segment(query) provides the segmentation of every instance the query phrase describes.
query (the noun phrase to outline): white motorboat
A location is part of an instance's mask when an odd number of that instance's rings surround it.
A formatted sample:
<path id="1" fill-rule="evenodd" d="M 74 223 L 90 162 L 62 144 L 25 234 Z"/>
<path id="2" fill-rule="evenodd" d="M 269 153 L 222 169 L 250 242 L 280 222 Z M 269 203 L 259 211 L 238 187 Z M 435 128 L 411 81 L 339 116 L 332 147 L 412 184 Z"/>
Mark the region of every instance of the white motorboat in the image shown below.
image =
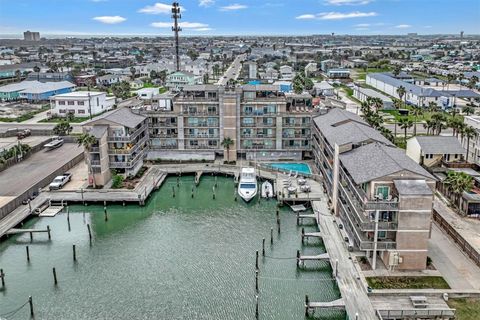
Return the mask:
<path id="1" fill-rule="evenodd" d="M 274 197 L 273 185 L 268 181 L 266 181 L 262 183 L 261 188 L 261 194 L 262 198 L 270 198 Z"/>
<path id="2" fill-rule="evenodd" d="M 241 169 L 240 179 L 238 189 L 238 193 L 241 198 L 248 202 L 256 196 L 257 192 L 257 183 L 255 169 L 250 167 L 246 167 Z"/>

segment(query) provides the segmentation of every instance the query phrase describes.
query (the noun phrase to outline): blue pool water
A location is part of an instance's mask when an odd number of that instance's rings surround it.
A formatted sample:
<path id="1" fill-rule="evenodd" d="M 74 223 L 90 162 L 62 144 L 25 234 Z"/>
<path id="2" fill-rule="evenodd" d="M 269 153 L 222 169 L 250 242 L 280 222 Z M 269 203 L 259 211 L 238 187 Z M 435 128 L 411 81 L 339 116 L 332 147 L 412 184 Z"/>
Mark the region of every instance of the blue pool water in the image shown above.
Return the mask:
<path id="1" fill-rule="evenodd" d="M 311 171 L 309 165 L 304 163 L 269 163 L 268 166 L 278 169 L 288 171 L 294 171 L 303 174 L 311 174 Z"/>

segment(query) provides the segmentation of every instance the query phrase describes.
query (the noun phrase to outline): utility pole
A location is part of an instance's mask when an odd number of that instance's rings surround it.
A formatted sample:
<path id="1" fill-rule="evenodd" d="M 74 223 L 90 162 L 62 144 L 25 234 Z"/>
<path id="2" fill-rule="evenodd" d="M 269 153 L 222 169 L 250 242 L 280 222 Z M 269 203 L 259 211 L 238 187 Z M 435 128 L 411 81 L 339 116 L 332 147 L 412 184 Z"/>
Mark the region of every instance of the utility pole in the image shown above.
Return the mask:
<path id="1" fill-rule="evenodd" d="M 175 54 L 176 54 L 175 58 L 176 63 L 175 67 L 177 72 L 180 71 L 180 67 L 179 46 L 179 32 L 183 30 L 179 27 L 178 20 L 181 19 L 180 8 L 179 3 L 175 1 L 172 5 L 172 17 L 174 21 L 174 26 L 173 24 L 172 31 L 174 32 L 175 40 Z"/>

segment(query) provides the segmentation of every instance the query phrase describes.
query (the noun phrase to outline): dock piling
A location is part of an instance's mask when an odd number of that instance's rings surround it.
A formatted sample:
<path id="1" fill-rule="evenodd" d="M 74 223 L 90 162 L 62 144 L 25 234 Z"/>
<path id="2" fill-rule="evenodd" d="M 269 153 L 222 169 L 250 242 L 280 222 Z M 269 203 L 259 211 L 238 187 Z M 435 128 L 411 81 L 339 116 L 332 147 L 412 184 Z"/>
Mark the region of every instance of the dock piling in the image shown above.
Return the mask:
<path id="1" fill-rule="evenodd" d="M 173 185 L 172 188 L 172 197 L 175 198 L 175 189 Z"/>
<path id="2" fill-rule="evenodd" d="M 309 317 L 309 299 L 307 294 L 305 297 L 305 317 Z"/>
<path id="3" fill-rule="evenodd" d="M 296 256 L 297 268 L 300 267 L 301 260 L 300 259 L 300 250 L 297 250 Z"/>
<path id="4" fill-rule="evenodd" d="M 276 213 L 276 218 L 277 224 L 280 224 L 279 210 L 277 206 Z"/>
<path id="5" fill-rule="evenodd" d="M 105 222 L 106 221 L 108 221 L 108 217 L 107 208 L 105 204 L 104 209 Z"/>
<path id="6" fill-rule="evenodd" d="M 263 238 L 262 241 L 262 256 L 265 256 L 265 238 Z"/>
<path id="7" fill-rule="evenodd" d="M 33 234 L 34 233 L 30 232 L 30 241 L 33 242 Z"/>
<path id="8" fill-rule="evenodd" d="M 89 237 L 90 242 L 91 244 L 92 236 L 91 231 L 90 224 L 87 224 L 87 226 Z"/>
<path id="9" fill-rule="evenodd" d="M 77 261 L 76 254 L 76 247 L 75 243 L 72 247 L 73 253 L 73 260 L 74 262 Z"/>
<path id="10" fill-rule="evenodd" d="M 271 231 L 270 234 L 270 243 L 273 244 L 273 226 L 270 231 Z"/>
<path id="11" fill-rule="evenodd" d="M 259 292 L 258 283 L 258 277 L 259 271 L 257 270 L 255 270 L 255 288 L 257 293 Z"/>
<path id="12" fill-rule="evenodd" d="M 255 267 L 258 272 L 259 269 L 259 262 L 258 264 L 259 260 L 259 252 L 257 249 L 256 254 L 256 260 Z"/>
<path id="13" fill-rule="evenodd" d="M 51 240 L 51 230 L 49 225 L 47 225 L 47 227 L 48 239 Z"/>
<path id="14" fill-rule="evenodd" d="M 27 244 L 26 249 L 27 262 L 30 262 L 30 260 L 29 247 Z"/>
<path id="15" fill-rule="evenodd" d="M 57 285 L 58 283 L 57 278 L 56 269 L 57 268 L 53 267 L 52 272 L 53 272 L 54 284 Z"/>
<path id="16" fill-rule="evenodd" d="M 191 194 L 191 198 L 194 198 L 194 188 L 192 185 Z"/>
<path id="17" fill-rule="evenodd" d="M 6 287 L 5 286 L 5 272 L 4 274 L 3 269 L 0 269 L 0 277 L 2 285 L 2 288 Z"/>
<path id="18" fill-rule="evenodd" d="M 280 224 L 277 224 L 277 232 L 279 235 L 281 231 Z"/>
<path id="19" fill-rule="evenodd" d="M 302 226 L 301 233 L 301 238 L 302 244 L 304 244 L 305 234 L 305 230 Z"/>
<path id="20" fill-rule="evenodd" d="M 339 261 L 337 258 L 335 261 L 335 278 L 338 277 L 338 265 Z"/>
<path id="21" fill-rule="evenodd" d="M 28 301 L 29 302 L 30 314 L 32 318 L 34 317 L 34 313 L 33 302 L 32 296 L 29 296 Z"/>
<path id="22" fill-rule="evenodd" d="M 255 314 L 255 316 L 256 320 L 260 319 L 259 318 L 259 306 L 258 299 L 258 295 L 255 296 L 256 301 Z"/>

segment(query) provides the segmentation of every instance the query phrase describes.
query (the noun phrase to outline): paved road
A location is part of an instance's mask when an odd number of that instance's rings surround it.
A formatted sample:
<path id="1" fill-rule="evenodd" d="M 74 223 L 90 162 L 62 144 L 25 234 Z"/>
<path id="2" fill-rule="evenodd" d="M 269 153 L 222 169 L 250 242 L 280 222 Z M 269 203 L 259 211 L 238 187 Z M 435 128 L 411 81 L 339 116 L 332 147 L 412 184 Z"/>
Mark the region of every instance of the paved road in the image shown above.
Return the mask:
<path id="1" fill-rule="evenodd" d="M 242 53 L 242 55 L 237 56 L 230 66 L 225 72 L 222 78 L 220 78 L 216 84 L 219 85 L 226 85 L 227 81 L 231 79 L 237 79 L 240 73 L 240 71 L 242 67 L 242 62 L 246 59 L 246 55 Z"/>
<path id="2" fill-rule="evenodd" d="M 16 196 L 21 194 L 33 185 L 46 177 L 50 174 L 82 152 L 83 147 L 79 147 L 75 144 L 66 143 L 62 147 L 48 152 L 43 150 L 35 153 L 24 161 L 21 162 L 1 172 L 0 173 L 0 197 L 9 196 Z"/>

